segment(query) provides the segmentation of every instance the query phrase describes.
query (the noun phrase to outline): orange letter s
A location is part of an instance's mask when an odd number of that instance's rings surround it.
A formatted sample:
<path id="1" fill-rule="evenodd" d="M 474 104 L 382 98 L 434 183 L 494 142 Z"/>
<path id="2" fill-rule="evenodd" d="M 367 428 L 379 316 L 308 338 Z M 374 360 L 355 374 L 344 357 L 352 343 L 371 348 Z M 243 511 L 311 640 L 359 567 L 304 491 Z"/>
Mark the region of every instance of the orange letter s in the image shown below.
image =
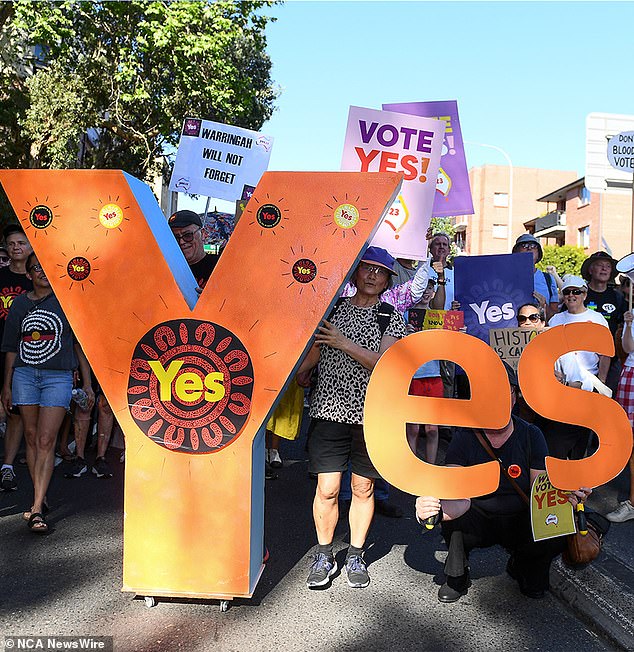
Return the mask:
<path id="1" fill-rule="evenodd" d="M 526 347 L 520 359 L 518 373 L 523 395 L 530 407 L 544 417 L 565 423 L 591 428 L 599 438 L 599 449 L 591 457 L 580 460 L 561 460 L 546 456 L 546 467 L 551 484 L 560 490 L 575 490 L 582 486 L 597 487 L 616 477 L 628 462 L 632 448 L 632 430 L 625 412 L 614 400 L 596 393 L 587 392 L 567 387 L 558 382 L 554 375 L 554 365 L 559 356 L 572 351 L 594 351 L 602 355 L 614 355 L 614 344 L 610 331 L 603 326 L 591 323 L 579 323 L 554 327 L 534 338 Z"/>
<path id="2" fill-rule="evenodd" d="M 367 389 L 364 412 L 364 432 L 368 452 L 376 468 L 385 479 L 402 490 L 414 495 L 432 495 L 447 499 L 474 497 L 494 492 L 499 483 L 499 464 L 493 461 L 471 467 L 457 468 L 441 467 L 426 463 L 415 456 L 406 441 L 405 423 L 421 423 L 486 428 L 500 428 L 506 426 L 510 417 L 510 393 L 508 379 L 502 363 L 493 350 L 481 340 L 463 333 L 441 330 L 434 330 L 414 334 L 400 340 L 386 351 L 375 366 Z M 465 400 L 412 396 L 408 395 L 409 387 L 415 371 L 425 362 L 439 359 L 450 359 L 460 365 L 470 378 L 471 399 Z"/>

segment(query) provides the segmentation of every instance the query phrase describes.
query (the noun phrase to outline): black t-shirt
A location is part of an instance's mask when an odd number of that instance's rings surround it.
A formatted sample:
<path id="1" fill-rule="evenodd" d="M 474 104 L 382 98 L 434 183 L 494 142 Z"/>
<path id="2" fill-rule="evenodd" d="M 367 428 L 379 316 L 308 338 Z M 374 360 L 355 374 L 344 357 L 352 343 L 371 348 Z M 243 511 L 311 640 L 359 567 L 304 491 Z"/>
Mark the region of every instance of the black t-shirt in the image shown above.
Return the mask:
<path id="1" fill-rule="evenodd" d="M 75 370 L 78 364 L 74 346 L 74 336 L 67 319 L 56 296 L 51 294 L 43 299 L 33 300 L 26 295 L 18 296 L 13 304 L 8 317 L 2 343 L 2 352 L 16 352 L 14 368 L 30 366 L 43 369 L 58 370 Z"/>
<path id="2" fill-rule="evenodd" d="M 32 281 L 24 274 L 20 274 L 12 271 L 8 267 L 0 268 L 0 341 L 1 341 L 8 313 L 15 297 L 25 293 L 33 289 Z"/>
<path id="3" fill-rule="evenodd" d="M 204 288 L 209 278 L 219 259 L 219 254 L 206 254 L 200 261 L 189 266 L 198 284 L 202 288 Z"/>
<path id="4" fill-rule="evenodd" d="M 519 467 L 520 473 L 515 480 L 528 497 L 530 493 L 530 468 L 541 470 L 545 469 L 545 457 L 547 453 L 547 446 L 542 432 L 535 426 L 513 416 L 514 430 L 508 440 L 498 449 L 492 448 L 507 469 L 512 465 Z M 491 461 L 491 457 L 480 443 L 473 431 L 466 429 L 458 429 L 453 436 L 448 448 L 445 461 L 446 465 L 471 466 Z M 499 488 L 491 494 L 471 499 L 477 506 L 487 513 L 505 515 L 513 514 L 526 510 L 526 504 L 501 470 Z"/>
<path id="5" fill-rule="evenodd" d="M 588 308 L 596 311 L 603 315 L 607 321 L 612 335 L 614 336 L 619 326 L 623 321 L 623 317 L 624 313 L 627 309 L 625 299 L 623 294 L 612 287 L 608 287 L 605 291 L 600 293 L 588 288 L 587 296 L 584 303 Z"/>

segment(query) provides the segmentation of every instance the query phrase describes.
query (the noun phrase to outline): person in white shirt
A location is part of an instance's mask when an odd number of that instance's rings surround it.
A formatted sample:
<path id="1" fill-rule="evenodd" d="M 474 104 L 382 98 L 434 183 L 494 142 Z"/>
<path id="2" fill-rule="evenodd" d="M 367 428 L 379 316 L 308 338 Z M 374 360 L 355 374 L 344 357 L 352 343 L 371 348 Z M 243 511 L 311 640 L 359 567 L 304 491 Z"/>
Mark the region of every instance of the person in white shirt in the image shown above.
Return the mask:
<path id="1" fill-rule="evenodd" d="M 584 304 L 588 288 L 585 280 L 578 276 L 570 275 L 565 277 L 562 291 L 565 310 L 552 316 L 549 322 L 550 327 L 574 323 L 592 322 L 609 329 L 608 323 L 600 313 L 589 309 Z M 556 368 L 566 374 L 562 366 L 573 366 L 576 358 L 575 380 L 581 380 L 581 389 L 611 394 L 609 389 L 604 385 L 610 363 L 610 358 L 590 351 L 575 351 L 557 360 Z M 551 455 L 563 459 L 582 459 L 585 455 L 591 431 L 584 427 L 568 424 L 556 424 L 556 422 L 548 422 L 556 425 L 549 430 L 550 437 L 549 446 Z"/>
<path id="2" fill-rule="evenodd" d="M 584 304 L 588 288 L 585 280 L 578 276 L 570 275 L 565 277 L 562 292 L 566 310 L 551 317 L 548 325 L 552 327 L 558 325 L 585 322 L 592 322 L 609 328 L 607 321 L 600 313 L 588 309 Z M 595 376 L 603 383 L 605 382 L 611 358 L 593 352 L 585 351 L 576 351 L 575 355 L 581 369 L 586 371 Z"/>

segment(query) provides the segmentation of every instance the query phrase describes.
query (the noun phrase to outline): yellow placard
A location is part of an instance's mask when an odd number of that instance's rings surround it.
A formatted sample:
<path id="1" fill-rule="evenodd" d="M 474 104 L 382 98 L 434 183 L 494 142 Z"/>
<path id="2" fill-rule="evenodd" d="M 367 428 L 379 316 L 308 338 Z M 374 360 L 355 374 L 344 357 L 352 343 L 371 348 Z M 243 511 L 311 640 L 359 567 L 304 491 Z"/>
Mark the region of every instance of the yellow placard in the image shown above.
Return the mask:
<path id="1" fill-rule="evenodd" d="M 576 531 L 572 504 L 568 500 L 568 493 L 553 487 L 546 472 L 538 475 L 533 483 L 531 491 L 531 525 L 535 541 L 548 539 L 575 533 Z"/>

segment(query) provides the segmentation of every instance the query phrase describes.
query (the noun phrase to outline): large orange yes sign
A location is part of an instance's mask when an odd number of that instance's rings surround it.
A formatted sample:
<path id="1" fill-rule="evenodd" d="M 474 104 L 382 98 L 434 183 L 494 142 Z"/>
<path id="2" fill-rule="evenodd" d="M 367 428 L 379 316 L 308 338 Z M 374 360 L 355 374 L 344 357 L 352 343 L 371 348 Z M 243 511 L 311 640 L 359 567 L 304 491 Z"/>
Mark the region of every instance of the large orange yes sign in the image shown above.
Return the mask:
<path id="1" fill-rule="evenodd" d="M 150 596 L 225 597 L 251 596 L 263 568 L 264 452 L 262 426 L 342 284 L 400 189 L 401 174 L 267 172 L 255 191 L 203 293 L 198 297 L 196 282 L 148 186 L 120 171 L 90 171 L 0 170 L 0 179 L 126 435 L 123 589 Z"/>
<path id="2" fill-rule="evenodd" d="M 433 495 L 447 499 L 476 497 L 495 491 L 499 483 L 499 465 L 494 462 L 463 468 L 440 467 L 425 463 L 415 456 L 405 439 L 405 423 L 426 423 L 492 429 L 504 427 L 510 418 L 511 395 L 507 375 L 497 354 L 482 341 L 463 333 L 437 330 L 413 334 L 395 343 L 381 358 L 373 371 L 366 395 L 364 425 L 366 444 L 373 463 L 385 479 L 402 490 L 415 495 Z M 525 349 L 519 363 L 519 379 L 524 398 L 534 410 L 550 419 L 591 428 L 599 435 L 600 447 L 595 454 L 582 461 L 563 461 L 547 456 L 546 465 L 552 484 L 562 490 L 574 490 L 581 486 L 596 487 L 614 478 L 627 464 L 632 448 L 632 431 L 626 414 L 616 402 L 604 396 L 566 387 L 556 381 L 553 371 L 555 361 L 564 353 L 577 350 L 590 350 L 613 356 L 614 348 L 610 330 L 596 324 L 584 323 L 556 327 L 534 338 Z M 470 381 L 471 399 L 465 400 L 413 396 L 407 395 L 411 379 L 418 367 L 429 360 L 448 359 L 457 362 L 465 371 Z"/>

